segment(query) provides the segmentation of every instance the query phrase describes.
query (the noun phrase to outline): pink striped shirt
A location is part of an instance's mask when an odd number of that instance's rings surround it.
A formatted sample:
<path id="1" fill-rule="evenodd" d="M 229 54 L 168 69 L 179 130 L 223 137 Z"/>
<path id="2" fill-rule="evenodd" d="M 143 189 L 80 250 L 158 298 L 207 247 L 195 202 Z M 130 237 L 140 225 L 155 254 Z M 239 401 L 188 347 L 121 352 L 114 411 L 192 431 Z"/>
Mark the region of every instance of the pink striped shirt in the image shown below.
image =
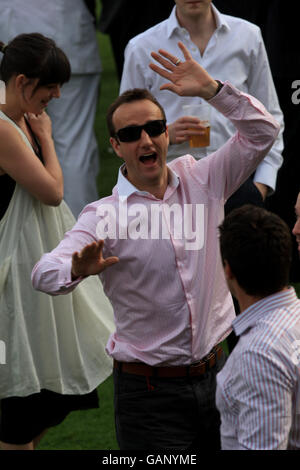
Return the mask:
<path id="1" fill-rule="evenodd" d="M 249 449 L 253 450 L 292 449 L 300 450 L 300 301 L 297 297 L 293 288 L 265 298 L 251 306 L 236 318 L 233 323 L 234 331 L 240 338 L 222 370 L 217 376 L 217 392 L 216 396 L 217 406 L 221 415 L 221 432 L 222 450 L 238 450 Z"/>
<path id="2" fill-rule="evenodd" d="M 199 161 L 188 155 L 173 161 L 169 166 L 169 183 L 163 199 L 158 199 L 146 192 L 138 191 L 120 171 L 118 181 L 112 195 L 85 207 L 76 224 L 56 249 L 42 257 L 33 270 L 32 279 L 35 288 L 55 295 L 70 292 L 78 283 L 71 281 L 71 254 L 88 244 L 103 237 L 104 226 L 99 227 L 105 218 L 104 209 L 108 209 L 113 228 L 115 222 L 115 232 L 105 239 L 104 256 L 118 256 L 120 261 L 100 274 L 105 292 L 113 305 L 116 329 L 108 341 L 107 352 L 119 361 L 140 361 L 153 365 L 186 365 L 199 360 L 228 335 L 235 313 L 224 276 L 218 246 L 218 226 L 224 217 L 224 202 L 254 170 L 272 146 L 280 127 L 274 119 L 256 99 L 239 91 L 227 82 L 223 88 L 209 103 L 234 122 L 238 131 L 224 146 L 209 157 Z M 161 212 L 160 229 L 170 237 L 157 236 L 156 227 L 150 216 L 157 214 L 158 208 Z M 200 233 L 198 244 L 192 245 L 190 232 Z M 128 237 L 129 223 L 136 239 Z M 178 212 L 169 218 L 168 208 Z M 139 219 L 134 230 L 138 207 L 140 211 Z M 125 206 L 127 213 L 127 221 L 122 212 Z"/>

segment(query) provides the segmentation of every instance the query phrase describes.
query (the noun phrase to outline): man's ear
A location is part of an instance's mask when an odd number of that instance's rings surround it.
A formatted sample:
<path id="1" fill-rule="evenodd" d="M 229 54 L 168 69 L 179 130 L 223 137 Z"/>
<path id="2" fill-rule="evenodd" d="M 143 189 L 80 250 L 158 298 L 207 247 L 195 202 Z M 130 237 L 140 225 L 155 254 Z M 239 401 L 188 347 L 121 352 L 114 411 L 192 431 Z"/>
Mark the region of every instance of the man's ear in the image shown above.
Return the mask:
<path id="1" fill-rule="evenodd" d="M 166 129 L 165 133 L 168 140 L 168 147 L 170 144 L 169 130 L 168 125 L 166 125 Z"/>
<path id="2" fill-rule="evenodd" d="M 114 137 L 110 137 L 110 143 L 114 151 L 118 157 L 123 158 L 120 151 L 120 145 L 119 141 L 115 138 Z"/>
<path id="3" fill-rule="evenodd" d="M 235 277 L 232 272 L 231 268 L 227 261 L 228 260 L 224 260 L 224 264 L 223 262 L 225 276 L 227 280 L 231 280 L 235 278 Z"/>

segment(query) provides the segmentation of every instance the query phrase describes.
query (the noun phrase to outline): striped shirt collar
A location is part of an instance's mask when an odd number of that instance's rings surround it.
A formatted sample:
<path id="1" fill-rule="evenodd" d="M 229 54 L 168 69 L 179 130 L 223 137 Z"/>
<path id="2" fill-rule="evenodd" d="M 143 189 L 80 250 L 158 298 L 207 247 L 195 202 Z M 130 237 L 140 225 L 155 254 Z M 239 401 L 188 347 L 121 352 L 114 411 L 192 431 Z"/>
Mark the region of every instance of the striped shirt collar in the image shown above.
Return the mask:
<path id="1" fill-rule="evenodd" d="M 289 289 L 284 291 L 279 292 L 270 296 L 268 296 L 257 302 L 256 302 L 235 318 L 232 324 L 235 334 L 238 336 L 242 335 L 247 329 L 251 328 L 256 325 L 258 321 L 262 319 L 270 312 L 275 311 L 273 310 L 279 308 L 283 305 L 291 304 L 297 300 L 299 300 L 293 287 L 289 287 Z"/>
<path id="2" fill-rule="evenodd" d="M 176 14 L 176 6 L 174 6 L 170 16 L 167 20 L 167 37 L 170 38 L 173 33 L 178 29 L 182 29 L 182 28 L 179 23 Z M 222 28 L 229 30 L 230 30 L 230 27 L 225 18 L 217 9 L 212 3 L 211 5 L 215 17 L 217 29 L 218 30 Z"/>

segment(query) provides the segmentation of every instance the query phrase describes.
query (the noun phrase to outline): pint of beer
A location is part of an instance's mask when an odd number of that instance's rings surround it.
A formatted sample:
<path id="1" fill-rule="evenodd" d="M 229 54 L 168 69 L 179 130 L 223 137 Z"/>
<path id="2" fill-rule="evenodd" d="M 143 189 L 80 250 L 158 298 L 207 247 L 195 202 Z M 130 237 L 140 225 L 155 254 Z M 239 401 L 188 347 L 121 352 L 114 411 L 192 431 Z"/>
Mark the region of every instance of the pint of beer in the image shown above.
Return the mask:
<path id="1" fill-rule="evenodd" d="M 206 129 L 203 129 L 203 134 L 199 135 L 190 135 L 189 140 L 189 147 L 193 148 L 210 146 L 210 105 L 206 103 L 201 103 L 203 104 L 185 105 L 183 107 L 184 116 L 189 116 L 198 117 L 201 122 L 201 124 Z M 192 131 L 196 129 L 190 129 Z"/>

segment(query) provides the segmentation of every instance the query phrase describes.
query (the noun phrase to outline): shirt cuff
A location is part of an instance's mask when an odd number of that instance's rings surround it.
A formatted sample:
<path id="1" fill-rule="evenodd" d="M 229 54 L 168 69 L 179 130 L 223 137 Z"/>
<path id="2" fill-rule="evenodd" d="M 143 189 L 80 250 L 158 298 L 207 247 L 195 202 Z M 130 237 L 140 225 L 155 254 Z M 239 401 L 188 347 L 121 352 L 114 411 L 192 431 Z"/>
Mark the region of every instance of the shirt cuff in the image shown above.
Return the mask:
<path id="1" fill-rule="evenodd" d="M 277 173 L 277 169 L 273 168 L 271 165 L 264 161 L 263 160 L 257 168 L 254 175 L 253 180 L 255 182 L 263 184 L 269 187 L 268 193 L 267 195 L 269 196 L 274 193 L 276 187 Z"/>
<path id="2" fill-rule="evenodd" d="M 59 277 L 59 291 L 62 292 L 68 291 L 72 289 L 78 285 L 78 284 L 85 278 L 81 276 L 77 278 L 75 279 L 77 280 L 72 280 L 71 272 L 72 264 L 72 260 L 70 259 L 64 263 L 62 269 L 60 270 Z"/>
<path id="3" fill-rule="evenodd" d="M 227 81 L 225 81 L 222 88 L 218 92 L 215 96 L 206 101 L 213 106 L 224 115 L 228 114 L 232 114 L 233 110 L 239 107 L 239 100 L 233 99 L 233 95 L 235 98 L 239 98 L 242 96 L 241 92 Z"/>

